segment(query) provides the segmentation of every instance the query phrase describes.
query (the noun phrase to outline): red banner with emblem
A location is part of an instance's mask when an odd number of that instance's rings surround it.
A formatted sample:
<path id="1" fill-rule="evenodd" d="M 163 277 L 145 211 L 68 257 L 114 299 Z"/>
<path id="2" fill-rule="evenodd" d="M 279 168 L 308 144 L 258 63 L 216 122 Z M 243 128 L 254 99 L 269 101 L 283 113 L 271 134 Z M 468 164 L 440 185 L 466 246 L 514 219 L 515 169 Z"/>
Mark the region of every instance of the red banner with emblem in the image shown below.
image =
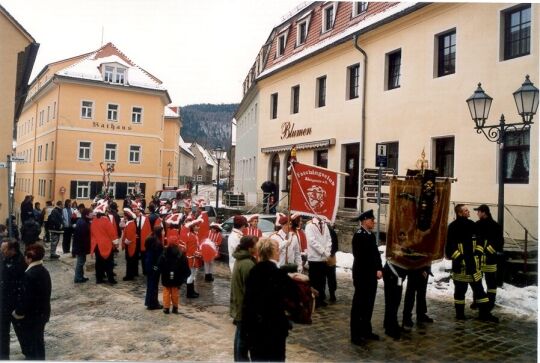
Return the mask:
<path id="1" fill-rule="evenodd" d="M 325 168 L 293 162 L 291 165 L 291 185 L 290 208 L 291 212 L 298 212 L 309 216 L 318 217 L 322 216 L 333 222 L 334 222 L 337 211 L 338 203 L 338 174 Z"/>

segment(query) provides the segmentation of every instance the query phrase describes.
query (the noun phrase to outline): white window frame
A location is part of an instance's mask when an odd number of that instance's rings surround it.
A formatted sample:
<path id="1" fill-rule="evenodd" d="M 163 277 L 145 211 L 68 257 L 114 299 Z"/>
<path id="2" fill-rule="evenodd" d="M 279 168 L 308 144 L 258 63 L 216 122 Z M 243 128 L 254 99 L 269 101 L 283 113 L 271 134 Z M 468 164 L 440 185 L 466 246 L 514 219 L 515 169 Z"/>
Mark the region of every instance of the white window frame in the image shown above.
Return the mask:
<path id="1" fill-rule="evenodd" d="M 286 49 L 287 43 L 287 39 L 288 31 L 286 31 L 281 33 L 280 33 L 277 38 L 276 47 L 276 58 L 281 57 L 284 55 Z M 281 45 L 281 40 L 283 40 L 283 50 L 281 50 L 280 43 Z"/>
<path id="2" fill-rule="evenodd" d="M 322 15 L 321 17 L 322 21 L 321 29 L 323 34 L 330 31 L 334 28 L 337 10 L 337 4 L 338 3 L 334 2 L 322 8 Z M 327 30 L 326 26 L 327 10 L 331 7 L 333 8 L 332 13 L 332 19 L 330 27 Z"/>
<path id="3" fill-rule="evenodd" d="M 143 123 L 143 112 L 144 110 L 142 106 L 132 106 L 131 121 L 134 124 L 138 124 L 138 125 Z M 135 116 L 138 115 L 139 121 L 137 122 L 134 121 L 134 116 Z M 135 108 L 139 108 L 140 110 L 140 112 L 135 112 Z"/>
<path id="4" fill-rule="evenodd" d="M 117 161 L 118 149 L 118 144 L 114 143 L 105 142 L 104 147 L 104 161 L 109 162 L 115 162 Z M 111 153 L 111 150 L 114 154 L 114 158 L 112 158 L 109 156 L 111 155 L 107 155 L 109 150 L 109 154 Z M 110 145 L 114 145 L 114 150 L 111 149 L 106 146 L 112 146 Z"/>
<path id="5" fill-rule="evenodd" d="M 109 103 L 107 104 L 106 117 L 107 121 L 116 122 L 120 121 L 119 120 L 120 107 L 119 104 L 113 103 Z M 116 106 L 116 110 L 111 110 L 110 107 L 112 106 Z M 113 117 L 114 115 L 114 119 Z"/>
<path id="6" fill-rule="evenodd" d="M 103 76 L 104 81 L 107 82 L 112 83 L 114 79 L 114 73 L 115 67 L 109 65 L 105 65 L 104 67 Z"/>
<path id="7" fill-rule="evenodd" d="M 355 17 L 366 12 L 368 8 L 369 4 L 369 2 L 353 2 L 352 11 L 352 17 Z"/>
<path id="8" fill-rule="evenodd" d="M 131 144 L 129 145 L 128 154 L 128 162 L 132 164 L 141 164 L 142 154 L 142 146 L 140 145 Z M 138 159 L 137 161 L 133 161 L 131 155 L 132 157 L 132 152 L 134 153 L 136 152 L 132 150 L 132 147 L 137 147 L 139 148 L 138 153 Z"/>
<path id="9" fill-rule="evenodd" d="M 127 195 L 133 195 L 135 194 L 135 190 L 136 184 L 135 182 L 128 182 L 127 185 Z"/>
<path id="10" fill-rule="evenodd" d="M 81 100 L 81 113 L 80 115 L 81 119 L 93 119 L 94 111 L 94 101 L 90 100 Z M 85 106 L 84 103 L 87 102 L 91 103 L 91 106 Z M 90 114 L 88 117 L 88 110 L 90 110 Z"/>
<path id="11" fill-rule="evenodd" d="M 77 181 L 76 190 L 76 199 L 90 199 L 90 181 Z"/>
<path id="12" fill-rule="evenodd" d="M 102 73 L 103 81 L 108 83 L 115 84 L 125 85 L 127 78 L 127 68 L 122 66 L 110 64 L 104 64 L 102 69 Z"/>
<path id="13" fill-rule="evenodd" d="M 306 43 L 308 34 L 309 22 L 310 18 L 308 17 L 307 19 L 300 21 L 297 24 L 297 34 L 296 45 L 297 47 L 302 45 Z M 305 35 L 304 40 L 305 41 L 301 42 L 301 25 L 302 25 L 305 24 Z"/>
<path id="14" fill-rule="evenodd" d="M 77 159 L 83 161 L 88 161 L 92 160 L 92 142 L 90 141 L 84 140 L 80 140 L 79 142 L 78 140 Z M 88 158 L 82 158 L 80 157 L 81 153 L 81 143 L 89 143 L 88 150 Z M 86 146 L 82 149 L 86 149 L 87 148 Z"/>

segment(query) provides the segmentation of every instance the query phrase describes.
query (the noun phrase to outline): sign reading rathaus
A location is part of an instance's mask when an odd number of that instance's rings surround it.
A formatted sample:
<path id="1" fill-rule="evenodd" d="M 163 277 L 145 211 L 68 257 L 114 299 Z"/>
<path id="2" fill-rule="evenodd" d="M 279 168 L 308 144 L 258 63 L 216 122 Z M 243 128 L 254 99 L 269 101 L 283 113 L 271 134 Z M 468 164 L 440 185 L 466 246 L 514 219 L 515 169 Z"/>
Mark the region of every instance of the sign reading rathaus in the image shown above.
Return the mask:
<path id="1" fill-rule="evenodd" d="M 98 128 L 103 128 L 115 130 L 128 130 L 128 131 L 132 130 L 132 127 L 130 126 L 120 125 L 116 125 L 108 123 L 105 123 L 95 122 L 95 120 L 92 124 L 93 127 Z"/>

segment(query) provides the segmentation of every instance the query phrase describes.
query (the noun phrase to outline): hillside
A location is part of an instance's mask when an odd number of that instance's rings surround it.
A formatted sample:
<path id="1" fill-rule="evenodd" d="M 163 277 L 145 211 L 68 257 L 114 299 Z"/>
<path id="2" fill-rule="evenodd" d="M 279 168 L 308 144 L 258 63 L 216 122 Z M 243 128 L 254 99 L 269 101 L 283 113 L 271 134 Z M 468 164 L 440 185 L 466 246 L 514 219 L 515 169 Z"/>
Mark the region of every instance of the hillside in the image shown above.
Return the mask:
<path id="1" fill-rule="evenodd" d="M 231 121 L 238 104 L 195 104 L 181 107 L 181 115 L 183 125 L 181 131 L 182 138 L 187 142 L 196 142 L 205 147 L 211 149 L 220 146 L 228 150 L 231 144 Z"/>

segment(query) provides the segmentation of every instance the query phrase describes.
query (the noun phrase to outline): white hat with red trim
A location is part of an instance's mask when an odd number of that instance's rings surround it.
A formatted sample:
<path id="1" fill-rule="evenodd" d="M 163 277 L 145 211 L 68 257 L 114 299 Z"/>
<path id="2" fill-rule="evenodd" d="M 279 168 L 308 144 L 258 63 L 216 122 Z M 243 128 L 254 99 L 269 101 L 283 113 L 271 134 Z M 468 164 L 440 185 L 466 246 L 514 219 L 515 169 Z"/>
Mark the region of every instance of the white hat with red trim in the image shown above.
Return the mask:
<path id="1" fill-rule="evenodd" d="M 302 216 L 302 214 L 298 212 L 295 213 L 291 215 L 291 220 L 294 220 Z"/>
<path id="2" fill-rule="evenodd" d="M 222 229 L 221 225 L 215 222 L 212 222 L 209 227 L 212 228 L 216 228 L 220 230 L 221 232 L 222 230 Z"/>
<path id="3" fill-rule="evenodd" d="M 173 200 L 172 205 L 172 209 L 177 210 L 178 208 L 178 202 L 175 198 L 175 200 Z"/>
<path id="4" fill-rule="evenodd" d="M 249 215 L 251 216 L 247 217 L 247 221 L 250 222 L 254 219 L 259 219 L 259 214 L 252 214 L 254 215 Z"/>
<path id="5" fill-rule="evenodd" d="M 100 214 L 105 214 L 108 206 L 108 202 L 104 201 L 105 200 L 100 200 L 95 208 L 94 207 L 93 213 L 95 214 L 102 213 Z"/>
<path id="6" fill-rule="evenodd" d="M 275 224 L 277 226 L 281 226 L 280 221 L 280 220 L 282 217 L 286 217 L 286 215 L 282 213 L 278 213 L 280 212 L 276 213 L 276 217 Z"/>
<path id="7" fill-rule="evenodd" d="M 178 225 L 182 216 L 182 214 L 180 213 L 175 213 L 168 215 L 165 220 L 166 223 L 169 224 L 174 225 Z"/>
<path id="8" fill-rule="evenodd" d="M 203 219 L 202 218 L 198 218 L 196 219 L 185 223 L 185 226 L 188 228 L 194 227 L 193 226 L 201 224 L 203 221 Z"/>
<path id="9" fill-rule="evenodd" d="M 136 215 L 135 214 L 132 210 L 128 208 L 124 208 L 123 211 L 125 216 L 129 216 L 133 219 L 136 219 Z"/>

